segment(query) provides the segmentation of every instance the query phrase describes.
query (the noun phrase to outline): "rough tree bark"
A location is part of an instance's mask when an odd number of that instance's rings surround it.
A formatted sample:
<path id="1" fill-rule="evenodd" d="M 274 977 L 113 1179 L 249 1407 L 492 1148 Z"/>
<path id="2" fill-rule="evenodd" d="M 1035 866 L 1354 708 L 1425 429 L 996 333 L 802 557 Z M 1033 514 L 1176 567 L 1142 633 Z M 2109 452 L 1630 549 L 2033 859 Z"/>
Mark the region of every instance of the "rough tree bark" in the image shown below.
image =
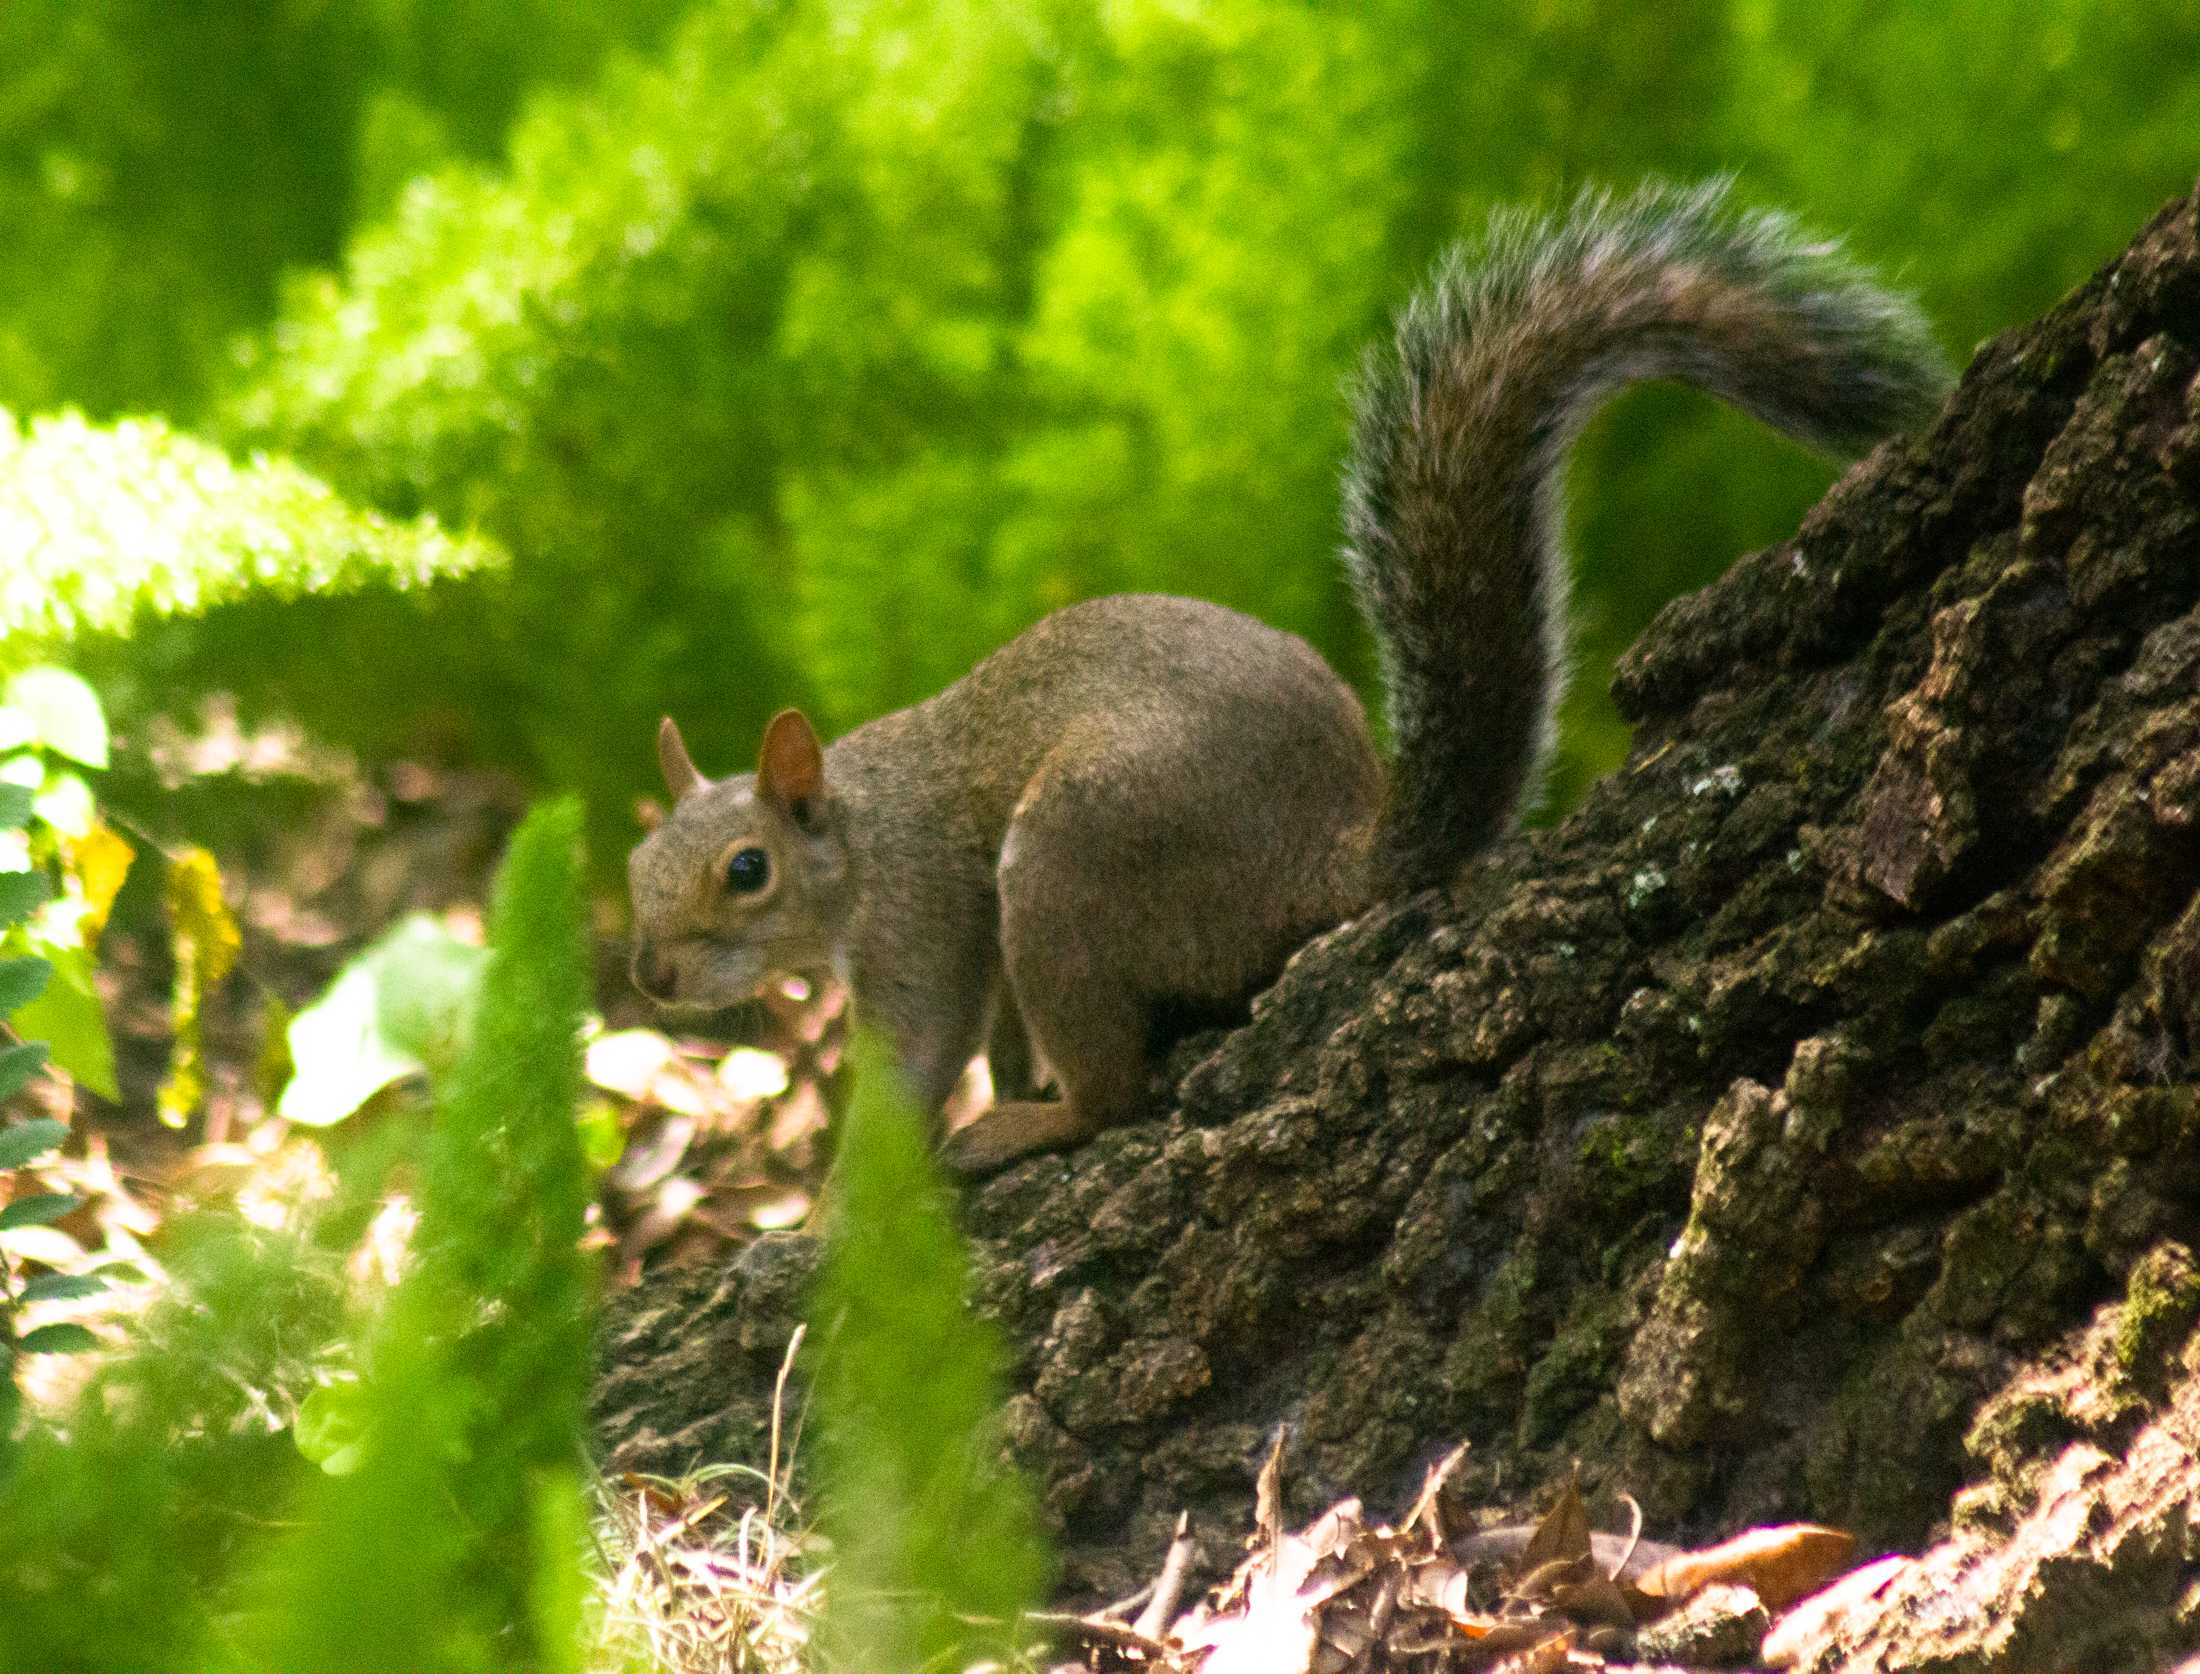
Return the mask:
<path id="1" fill-rule="evenodd" d="M 1247 1524 L 1255 1464 L 1271 1426 L 1291 1422 L 1294 1512 L 1348 1493 L 1406 1496 L 1435 1452 L 1469 1438 L 1463 1499 L 1526 1506 L 1578 1458 L 1587 1488 L 1632 1492 L 1665 1538 L 1723 1534 L 1753 1519 L 1807 1517 L 1855 1528 L 1869 1547 L 1910 1549 L 1953 1524 L 1983 1552 L 2049 1500 L 2074 1438 L 2114 1463 L 2146 1436 L 2180 1438 L 2136 1566 L 2100 1568 L 2084 1597 L 2153 1606 L 2147 1656 L 2199 1645 L 2182 1506 L 2194 1507 L 2200 1173 L 2200 196 L 2168 206 L 2127 253 L 2043 320 L 1987 347 L 1931 431 L 1887 445 L 1848 474 L 1790 539 L 1667 609 L 1625 661 L 1615 689 L 1636 730 L 1631 759 L 1559 827 L 1503 844 L 1457 886 L 1377 909 L 1306 948 L 1242 1029 L 1192 1043 L 1170 1115 L 995 1178 L 967 1198 L 983 1302 L 1015 1347 L 1012 1449 L 1040 1484 L 1076 1596 L 1126 1589 L 1150 1572 L 1180 1508 L 1227 1541 Z M 626 1303 L 607 1344 L 599 1427 L 613 1463 L 662 1469 L 761 1454 L 766 1407 L 815 1250 L 786 1236 L 759 1243 L 723 1274 L 665 1280 Z M 2031 1663 L 1957 1650 L 1930 1667 L 2051 1666 L 2063 1639 Z"/>

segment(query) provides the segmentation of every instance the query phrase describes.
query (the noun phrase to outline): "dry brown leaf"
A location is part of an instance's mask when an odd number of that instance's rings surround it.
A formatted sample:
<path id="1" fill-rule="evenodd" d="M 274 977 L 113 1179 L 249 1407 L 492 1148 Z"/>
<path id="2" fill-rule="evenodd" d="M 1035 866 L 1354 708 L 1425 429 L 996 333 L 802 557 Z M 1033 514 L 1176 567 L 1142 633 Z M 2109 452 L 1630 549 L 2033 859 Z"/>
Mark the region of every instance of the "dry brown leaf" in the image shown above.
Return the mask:
<path id="1" fill-rule="evenodd" d="M 1263 1547 L 1272 1551 L 1280 1538 L 1281 1528 L 1280 1472 L 1287 1431 L 1279 1426 L 1272 1439 L 1271 1448 L 1256 1478 L 1256 1537 Z"/>
<path id="2" fill-rule="evenodd" d="M 1487 1655 L 1501 1657 L 1542 1644 L 1557 1631 L 1546 1622 L 1481 1618 L 1471 1623 L 1463 1621 L 1457 1624 L 1463 1634 Z"/>
<path id="3" fill-rule="evenodd" d="M 1520 1554 L 1517 1565 L 1519 1572 L 1533 1572 L 1554 1561 L 1588 1559 L 1592 1550 L 1590 1524 L 1580 1492 L 1578 1463 L 1555 1503 L 1539 1522 Z"/>
<path id="4" fill-rule="evenodd" d="M 1536 1530 L 1526 1525 L 1507 1525 L 1470 1532 L 1447 1543 L 1450 1558 L 1469 1569 L 1487 1564 L 1515 1568 Z M 1670 1544 L 1646 1538 L 1637 1539 L 1598 1531 L 1591 1534 L 1591 1554 L 1599 1569 L 1626 1582 L 1668 1558 L 1679 1555 L 1680 1549 Z"/>
<path id="5" fill-rule="evenodd" d="M 1208 1660 L 1198 1665 L 1203 1674 L 1309 1674 L 1318 1640 L 1315 1620 L 1299 1596 L 1317 1560 L 1314 1546 L 1286 1534 L 1247 1566 L 1242 1610 L 1208 1620 L 1181 1641 L 1186 1652 L 1206 1650 Z"/>
<path id="6" fill-rule="evenodd" d="M 1468 1453 L 1470 1444 L 1462 1441 L 1428 1471 L 1414 1505 L 1401 1526 L 1402 1532 L 1409 1532 L 1426 1527 L 1440 1543 L 1444 1537 L 1438 1502 L 1444 1486 Z"/>
<path id="7" fill-rule="evenodd" d="M 1548 1607 L 1581 1625 L 1633 1626 L 1637 1618 L 1623 1588 L 1592 1564 L 1586 1577 L 1562 1582 L 1552 1587 L 1547 1596 Z"/>
<path id="8" fill-rule="evenodd" d="M 1855 1538 L 1845 1532 L 1808 1523 L 1757 1528 L 1705 1550 L 1670 1557 L 1644 1573 L 1634 1585 L 1648 1605 L 1645 1619 L 1671 1608 L 1703 1588 L 1719 1582 L 1748 1586 L 1775 1613 L 1820 1588 L 1849 1562 L 1854 1552 Z"/>
<path id="9" fill-rule="evenodd" d="M 1455 1618 L 1464 1618 L 1468 1613 L 1468 1575 L 1465 1568 L 1447 1558 L 1435 1557 L 1417 1561 L 1410 1567 L 1401 1596 L 1401 1602 L 1410 1606 L 1439 1610 Z"/>

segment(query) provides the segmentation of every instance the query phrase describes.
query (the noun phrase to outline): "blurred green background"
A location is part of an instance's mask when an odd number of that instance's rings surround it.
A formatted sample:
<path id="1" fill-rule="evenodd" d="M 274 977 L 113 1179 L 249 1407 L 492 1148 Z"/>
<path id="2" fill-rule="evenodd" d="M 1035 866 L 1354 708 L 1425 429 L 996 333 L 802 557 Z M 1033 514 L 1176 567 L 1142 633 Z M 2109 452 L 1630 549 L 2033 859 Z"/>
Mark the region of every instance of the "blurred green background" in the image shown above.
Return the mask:
<path id="1" fill-rule="evenodd" d="M 514 765 L 535 785 L 585 791 L 613 856 L 653 775 L 652 722 L 672 710 L 709 771 L 746 766 L 764 717 L 799 700 L 837 729 L 927 693 L 1046 610 L 1094 592 L 1153 587 L 1219 598 L 1308 635 L 1365 687 L 1373 658 L 1334 568 L 1342 377 L 1441 248 L 1501 201 L 1558 199 L 1582 184 L 1735 170 L 1743 201 L 1789 207 L 1920 293 L 1953 355 L 2036 313 L 2113 252 L 2200 167 L 2200 10 L 2187 1 L 1533 0 L 1525 5 L 1141 0 L 808 4 L 792 0 L 6 0 L 0 28 L 0 409 L 158 414 L 233 453 L 286 453 L 364 507 L 485 534 L 512 562 L 410 592 L 242 602 L 83 649 L 123 721 L 217 685 L 364 749 Z M 1788 530 L 1831 472 L 1701 400 L 1653 390 L 1624 402 L 1586 438 L 1573 477 L 1581 667 L 1554 799 L 1563 804 L 1625 744 L 1603 692 L 1610 660 L 1663 600 Z"/>

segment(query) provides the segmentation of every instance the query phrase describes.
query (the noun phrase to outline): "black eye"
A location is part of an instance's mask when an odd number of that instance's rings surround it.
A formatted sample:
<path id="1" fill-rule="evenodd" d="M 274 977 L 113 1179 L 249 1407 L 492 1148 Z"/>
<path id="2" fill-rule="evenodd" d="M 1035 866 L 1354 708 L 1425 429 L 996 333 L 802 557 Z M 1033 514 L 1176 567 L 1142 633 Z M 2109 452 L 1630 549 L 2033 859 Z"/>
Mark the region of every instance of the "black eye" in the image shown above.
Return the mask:
<path id="1" fill-rule="evenodd" d="M 751 846 L 736 851 L 726 863 L 725 881 L 728 891 L 738 894 L 753 894 L 765 886 L 770 876 L 769 856 L 762 848 Z"/>

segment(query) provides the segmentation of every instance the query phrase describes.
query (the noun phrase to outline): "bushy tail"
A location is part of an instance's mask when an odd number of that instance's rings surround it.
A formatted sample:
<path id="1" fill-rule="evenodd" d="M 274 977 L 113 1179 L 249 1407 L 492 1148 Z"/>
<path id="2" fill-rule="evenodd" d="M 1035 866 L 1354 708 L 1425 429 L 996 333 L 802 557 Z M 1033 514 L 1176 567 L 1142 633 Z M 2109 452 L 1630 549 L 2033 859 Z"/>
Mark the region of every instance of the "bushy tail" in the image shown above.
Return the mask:
<path id="1" fill-rule="evenodd" d="M 1563 217 L 1497 213 L 1480 248 L 1455 247 L 1399 318 L 1393 351 L 1370 350 L 1355 389 L 1355 435 L 1343 493 L 1348 571 L 1382 643 L 1397 761 L 1379 859 L 1389 889 L 1435 883 L 1510 824 L 1546 757 L 1565 674 L 1567 572 L 1559 491 L 1566 451 L 1599 401 L 1632 381 L 1670 377 L 1704 388 L 1811 446 L 1847 454 L 1929 411 L 1946 384 L 1945 366 L 1920 313 L 1829 244 L 1804 237 L 1785 215 L 1731 209 L 1724 180 L 1689 189 L 1652 185 L 1621 201 L 1585 193 Z"/>

